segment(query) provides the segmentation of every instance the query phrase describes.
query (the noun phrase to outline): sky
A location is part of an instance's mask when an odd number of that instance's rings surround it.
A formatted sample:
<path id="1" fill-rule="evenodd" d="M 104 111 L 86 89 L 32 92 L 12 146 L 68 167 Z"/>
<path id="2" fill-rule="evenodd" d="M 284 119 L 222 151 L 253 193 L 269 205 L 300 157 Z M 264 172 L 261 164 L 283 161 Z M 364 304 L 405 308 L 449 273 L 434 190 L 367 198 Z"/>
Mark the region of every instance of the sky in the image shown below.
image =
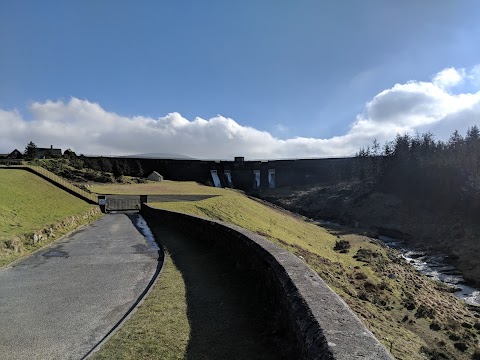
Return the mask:
<path id="1" fill-rule="evenodd" d="M 30 140 L 42 147 L 53 146 L 93 155 L 121 155 L 145 153 L 175 153 L 202 159 L 228 159 L 242 155 L 249 159 L 268 159 L 349 156 L 376 139 L 382 144 L 399 133 L 431 132 L 444 141 L 456 129 L 465 134 L 467 128 L 480 122 L 480 4 L 477 0 L 351 0 L 321 1 L 317 0 L 165 1 L 144 0 L 132 1 L 109 0 L 55 1 L 0 0 L 0 153 L 7 153 L 16 148 L 22 151 Z"/>

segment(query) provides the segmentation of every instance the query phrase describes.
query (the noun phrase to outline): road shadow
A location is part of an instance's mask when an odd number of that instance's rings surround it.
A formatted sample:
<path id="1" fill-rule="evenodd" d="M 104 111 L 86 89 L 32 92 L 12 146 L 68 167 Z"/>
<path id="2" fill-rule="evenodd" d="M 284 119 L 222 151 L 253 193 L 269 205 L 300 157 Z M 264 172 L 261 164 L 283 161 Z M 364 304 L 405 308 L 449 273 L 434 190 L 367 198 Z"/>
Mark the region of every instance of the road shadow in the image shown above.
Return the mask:
<path id="1" fill-rule="evenodd" d="M 191 360 L 206 359 L 294 359 L 294 350 L 271 312 L 266 309 L 267 300 L 252 272 L 236 269 L 234 264 L 219 253 L 205 242 L 162 225 L 150 224 L 155 235 L 170 255 L 172 260 L 183 276 L 186 288 L 187 313 L 191 331 L 185 359 Z"/>

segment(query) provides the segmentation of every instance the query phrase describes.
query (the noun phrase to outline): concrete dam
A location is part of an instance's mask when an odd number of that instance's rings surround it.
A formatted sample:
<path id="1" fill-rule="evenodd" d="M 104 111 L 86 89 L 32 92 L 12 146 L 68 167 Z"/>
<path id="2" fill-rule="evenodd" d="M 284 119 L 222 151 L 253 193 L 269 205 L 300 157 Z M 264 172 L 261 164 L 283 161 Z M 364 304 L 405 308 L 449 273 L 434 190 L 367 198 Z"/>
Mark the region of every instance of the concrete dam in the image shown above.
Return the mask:
<path id="1" fill-rule="evenodd" d="M 240 189 L 248 192 L 277 187 L 306 185 L 310 184 L 335 182 L 349 179 L 353 176 L 356 158 L 295 159 L 291 160 L 275 160 L 247 161 L 242 157 L 236 157 L 233 161 L 225 160 L 216 161 L 210 160 L 160 159 L 136 158 L 122 158 L 122 160 L 131 163 L 138 161 L 141 165 L 145 176 L 155 171 L 162 175 L 166 180 L 185 181 L 196 181 L 203 184 L 219 187 L 227 187 Z"/>

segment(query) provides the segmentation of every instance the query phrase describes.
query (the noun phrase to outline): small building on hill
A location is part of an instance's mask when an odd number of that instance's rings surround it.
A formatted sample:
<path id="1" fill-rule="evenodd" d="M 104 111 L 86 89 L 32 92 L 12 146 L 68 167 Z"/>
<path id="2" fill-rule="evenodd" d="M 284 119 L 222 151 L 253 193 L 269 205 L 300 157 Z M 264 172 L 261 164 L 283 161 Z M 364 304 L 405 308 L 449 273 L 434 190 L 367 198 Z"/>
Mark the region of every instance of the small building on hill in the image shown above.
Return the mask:
<path id="1" fill-rule="evenodd" d="M 16 149 L 11 152 L 11 153 L 6 156 L 7 159 L 21 159 L 23 158 L 23 154 L 17 149 Z"/>
<path id="2" fill-rule="evenodd" d="M 164 179 L 162 175 L 155 171 L 154 171 L 146 178 L 149 180 L 160 182 Z"/>
<path id="3" fill-rule="evenodd" d="M 57 148 L 53 148 L 53 145 L 51 145 L 50 148 L 37 148 L 37 153 L 36 157 L 41 159 L 44 158 L 62 157 L 62 153 L 61 149 Z"/>

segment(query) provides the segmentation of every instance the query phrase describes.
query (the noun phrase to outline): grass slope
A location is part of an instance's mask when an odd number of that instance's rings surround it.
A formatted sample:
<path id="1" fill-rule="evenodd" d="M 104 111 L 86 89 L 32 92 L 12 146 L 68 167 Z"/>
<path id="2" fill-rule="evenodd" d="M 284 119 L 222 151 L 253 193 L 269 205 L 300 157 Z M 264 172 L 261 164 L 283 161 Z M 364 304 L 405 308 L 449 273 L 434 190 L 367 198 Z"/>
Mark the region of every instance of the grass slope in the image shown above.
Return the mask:
<path id="1" fill-rule="evenodd" d="M 478 347 L 479 331 L 471 327 L 479 321 L 479 314 L 474 312 L 448 292 L 443 286 L 421 275 L 398 257 L 397 253 L 384 247 L 368 237 L 338 230 L 327 230 L 283 211 L 278 210 L 231 190 L 208 188 L 190 183 L 148 184 L 149 194 L 164 194 L 173 191 L 184 194 L 200 193 L 222 195 L 200 201 L 155 203 L 156 207 L 199 215 L 232 223 L 260 234 L 304 259 L 350 306 L 368 327 L 389 349 L 392 345 L 392 354 L 399 359 L 451 358 L 460 359 L 470 359 Z M 109 188 L 109 192 L 117 191 L 123 193 L 145 193 L 146 187 L 127 186 L 120 188 Z M 338 240 L 348 240 L 351 245 L 349 252 L 344 254 L 332 250 Z"/>
<path id="2" fill-rule="evenodd" d="M 371 187 L 358 180 L 331 185 L 300 186 L 275 189 L 269 189 L 261 194 L 263 198 L 278 205 L 314 218 L 330 219 L 336 222 L 347 223 L 353 223 L 357 221 L 364 227 L 389 229 L 406 235 L 392 235 L 392 237 L 402 237 L 406 238 L 411 247 L 418 247 L 431 250 L 448 255 L 451 259 L 455 259 L 455 267 L 462 272 L 464 278 L 480 287 L 480 224 L 470 221 L 461 215 L 462 211 L 442 208 L 435 210 L 426 206 L 424 201 L 409 199 L 403 199 L 398 195 L 376 191 Z"/>
<path id="3" fill-rule="evenodd" d="M 161 274 L 148 296 L 135 313 L 119 331 L 112 336 L 106 344 L 102 346 L 101 350 L 93 355 L 92 359 L 183 359 L 185 354 L 190 334 L 190 329 L 187 316 L 187 305 L 185 301 L 186 293 L 184 281 L 180 272 L 167 254 L 165 264 Z"/>
<path id="4" fill-rule="evenodd" d="M 165 180 L 161 182 L 149 182 L 142 184 L 137 184 L 129 186 L 120 184 L 115 184 L 95 185 L 88 188 L 93 192 L 99 194 L 110 194 L 133 195 L 224 195 L 227 190 L 201 185 L 195 182 L 180 182 Z"/>
<path id="5" fill-rule="evenodd" d="M 0 169 L 0 267 L 5 264 L 45 244 L 45 241 L 34 245 L 29 241 L 32 233 L 40 231 L 57 223 L 64 221 L 70 217 L 81 215 L 83 220 L 83 215 L 94 211 L 97 207 L 91 205 L 58 188 L 42 178 L 24 170 Z M 14 239 L 19 242 L 17 252 L 12 247 L 12 243 Z M 62 233 L 62 229 L 58 229 L 55 236 L 50 236 L 49 240 L 52 240 Z M 64 226 L 65 231 L 71 230 L 72 226 Z M 75 221 L 70 221 L 71 225 L 79 224 Z"/>

